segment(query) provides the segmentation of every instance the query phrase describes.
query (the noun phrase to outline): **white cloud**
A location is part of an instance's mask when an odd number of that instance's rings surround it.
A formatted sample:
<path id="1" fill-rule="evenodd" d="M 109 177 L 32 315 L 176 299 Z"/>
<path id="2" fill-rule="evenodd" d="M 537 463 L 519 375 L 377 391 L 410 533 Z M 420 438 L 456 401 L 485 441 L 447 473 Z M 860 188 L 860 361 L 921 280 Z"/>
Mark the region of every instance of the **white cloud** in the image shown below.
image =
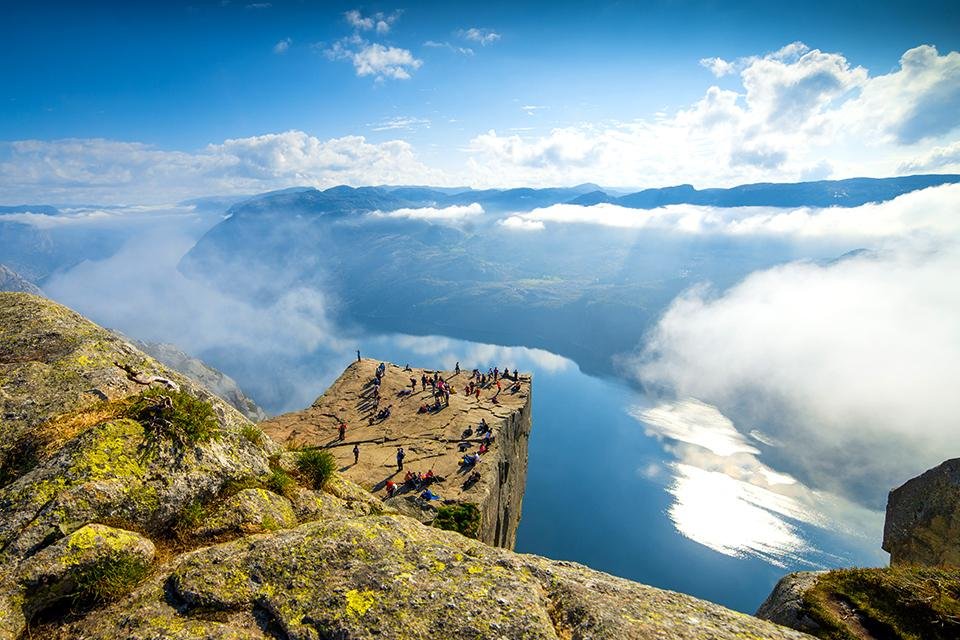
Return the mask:
<path id="1" fill-rule="evenodd" d="M 475 42 L 483 46 L 491 44 L 501 39 L 501 35 L 489 29 L 475 27 L 458 31 L 459 36 L 469 41 Z"/>
<path id="2" fill-rule="evenodd" d="M 906 196 L 887 204 L 891 210 L 903 209 L 907 225 L 916 216 L 948 221 L 935 232 L 899 241 L 892 237 L 875 251 L 853 255 L 830 264 L 794 263 L 753 274 L 729 290 L 717 293 L 700 286 L 675 299 L 651 333 L 631 371 L 645 384 L 713 404 L 747 430 L 761 429 L 768 439 L 782 444 L 781 468 L 790 469 L 809 485 L 851 497 L 871 506 L 881 506 L 887 490 L 942 460 L 945 452 L 960 448 L 955 416 L 960 415 L 960 397 L 954 388 L 960 374 L 960 290 L 954 283 L 960 270 L 960 235 L 955 220 L 959 199 L 956 187 L 923 191 L 910 207 L 901 208 Z M 884 219 L 884 205 L 870 205 L 881 227 L 893 230 Z"/>
<path id="3" fill-rule="evenodd" d="M 760 235 L 832 239 L 842 238 L 862 240 L 916 236 L 957 235 L 960 231 L 960 218 L 943 205 L 948 201 L 960 205 L 960 185 L 950 184 L 907 193 L 889 201 L 846 208 L 838 207 L 822 208 L 732 207 L 726 208 L 692 205 L 670 205 L 648 210 L 634 209 L 608 203 L 586 206 L 570 204 L 559 204 L 512 215 L 500 222 L 503 226 L 516 229 L 543 230 L 546 223 L 563 224 L 588 224 L 619 228 L 664 230 L 689 234 L 720 234 L 734 236 Z"/>
<path id="4" fill-rule="evenodd" d="M 535 115 L 537 111 L 549 108 L 541 105 L 525 105 L 521 107 L 524 112 L 531 116 Z"/>
<path id="5" fill-rule="evenodd" d="M 518 215 L 512 215 L 498 222 L 498 224 L 511 229 L 525 231 L 541 231 L 545 229 L 545 225 L 543 221 L 526 219 Z"/>
<path id="6" fill-rule="evenodd" d="M 369 125 L 373 131 L 396 130 L 413 130 L 420 127 L 429 128 L 431 124 L 430 119 L 403 116 L 399 116 L 384 120 L 375 124 Z"/>
<path id="7" fill-rule="evenodd" d="M 573 361 L 548 351 L 536 348 L 514 347 L 462 341 L 440 336 L 420 336 L 403 335 L 390 337 L 396 344 L 418 354 L 426 356 L 433 362 L 439 362 L 447 369 L 453 369 L 456 362 L 460 362 L 462 368 L 467 369 L 475 366 L 483 370 L 494 366 L 520 369 L 522 371 L 538 370 L 550 373 L 564 371 L 576 366 Z"/>
<path id="8" fill-rule="evenodd" d="M 364 16 L 361 11 L 354 9 L 344 13 L 345 20 L 355 29 L 359 31 L 368 31 L 372 30 L 381 35 L 388 33 L 400 15 L 400 11 L 389 14 L 378 12 Z"/>
<path id="9" fill-rule="evenodd" d="M 736 69 L 735 64 L 718 57 L 714 57 L 710 58 L 705 58 L 700 60 L 700 65 L 710 70 L 717 78 L 733 73 Z"/>
<path id="10" fill-rule="evenodd" d="M 51 202 L 61 201 L 113 203 L 136 202 L 147 203 L 168 202 L 189 197 L 217 194 L 252 193 L 293 186 L 311 186 L 322 188 L 343 184 L 352 185 L 422 183 L 445 183 L 445 175 L 428 168 L 419 161 L 409 143 L 397 139 L 373 145 L 360 135 L 322 140 L 301 131 L 288 131 L 283 133 L 233 139 L 210 145 L 194 153 L 161 150 L 149 145 L 98 139 L 28 140 L 0 144 L 0 201 Z"/>
<path id="11" fill-rule="evenodd" d="M 289 48 L 292 42 L 292 39 L 288 37 L 280 40 L 274 46 L 272 51 L 276 54 L 282 54 L 286 52 Z"/>
<path id="12" fill-rule="evenodd" d="M 375 211 L 368 215 L 375 217 L 402 218 L 434 222 L 446 222 L 457 223 L 483 214 L 484 210 L 478 202 L 467 205 L 457 205 L 441 208 L 430 207 L 416 208 L 404 208 L 391 211 Z"/>
<path id="13" fill-rule="evenodd" d="M 332 59 L 341 59 L 351 61 L 358 77 L 372 76 L 379 81 L 389 79 L 405 80 L 411 77 L 411 72 L 417 69 L 422 65 L 422 61 L 414 57 L 409 50 L 391 46 L 386 46 L 379 43 L 369 43 L 359 38 L 348 38 L 337 42 L 330 48 L 325 51 L 326 55 Z"/>
<path id="14" fill-rule="evenodd" d="M 473 137 L 468 168 L 477 185 L 554 185 L 594 181 L 623 186 L 675 184 L 678 179 L 703 186 L 727 186 L 752 182 L 854 177 L 865 175 L 890 175 L 915 166 L 910 162 L 928 151 L 930 141 L 951 144 L 955 139 L 944 139 L 960 126 L 960 53 L 939 54 L 933 46 L 920 46 L 903 53 L 899 69 L 872 76 L 865 68 L 851 64 L 842 54 L 815 50 L 796 42 L 772 53 L 732 61 L 706 59 L 701 63 L 717 73 L 739 73 L 740 91 L 711 87 L 692 105 L 648 119 L 559 127 L 542 136 L 522 138 L 490 131 Z"/>
<path id="15" fill-rule="evenodd" d="M 935 170 L 945 170 L 960 171 L 960 140 L 944 146 L 938 146 L 916 157 L 902 163 L 899 168 L 900 172 L 908 173 Z"/>
<path id="16" fill-rule="evenodd" d="M 446 41 L 440 41 L 428 40 L 423 43 L 423 46 L 431 48 L 441 48 L 448 49 L 453 52 L 468 56 L 474 56 L 474 50 L 468 47 L 463 47 L 454 45 Z"/>

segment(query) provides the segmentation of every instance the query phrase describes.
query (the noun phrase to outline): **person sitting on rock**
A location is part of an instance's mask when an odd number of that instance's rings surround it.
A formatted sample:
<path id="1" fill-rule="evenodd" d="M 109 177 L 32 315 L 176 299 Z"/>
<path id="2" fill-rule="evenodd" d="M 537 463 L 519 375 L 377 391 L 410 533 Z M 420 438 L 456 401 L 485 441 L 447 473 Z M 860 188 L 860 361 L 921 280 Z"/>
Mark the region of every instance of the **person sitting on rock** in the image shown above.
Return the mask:
<path id="1" fill-rule="evenodd" d="M 429 489 L 425 489 L 420 495 L 420 497 L 426 500 L 430 501 L 437 500 L 441 500 L 440 496 L 436 495 Z"/>
<path id="2" fill-rule="evenodd" d="M 473 428 L 468 426 L 462 433 L 462 439 L 464 439 L 468 438 L 473 435 Z"/>
<path id="3" fill-rule="evenodd" d="M 418 410 L 418 413 L 427 413 L 429 410 L 428 406 L 425 404 L 421 404 Z"/>
<path id="4" fill-rule="evenodd" d="M 480 480 L 481 476 L 479 470 L 474 470 L 469 476 L 466 482 L 466 484 L 470 485 L 474 484 Z"/>
<path id="5" fill-rule="evenodd" d="M 387 497 L 391 497 L 395 494 L 397 487 L 396 483 L 392 481 L 386 481 L 386 487 Z"/>
<path id="6" fill-rule="evenodd" d="M 483 454 L 487 453 L 489 447 L 485 444 L 481 444 L 481 445 L 478 450 L 478 454 Z"/>

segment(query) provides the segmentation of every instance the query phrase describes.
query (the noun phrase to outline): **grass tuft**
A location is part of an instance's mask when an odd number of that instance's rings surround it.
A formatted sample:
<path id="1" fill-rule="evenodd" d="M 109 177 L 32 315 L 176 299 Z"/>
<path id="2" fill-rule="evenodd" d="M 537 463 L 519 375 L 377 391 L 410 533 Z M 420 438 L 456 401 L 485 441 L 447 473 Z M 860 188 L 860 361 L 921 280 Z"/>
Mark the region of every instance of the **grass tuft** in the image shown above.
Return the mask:
<path id="1" fill-rule="evenodd" d="M 298 469 L 307 479 L 315 489 L 322 489 L 333 475 L 337 466 L 334 456 L 328 451 L 321 449 L 305 449 L 300 451 L 297 463 Z"/>
<path id="2" fill-rule="evenodd" d="M 126 411 L 124 415 L 137 421 L 144 427 L 145 434 L 155 440 L 169 439 L 185 446 L 207 442 L 218 435 L 220 426 L 216 414 L 210 404 L 183 391 L 176 391 L 164 388 L 154 387 L 140 393 Z"/>
<path id="3" fill-rule="evenodd" d="M 265 483 L 266 488 L 273 492 L 291 499 L 295 497 L 298 486 L 296 482 L 292 476 L 282 469 L 278 467 L 274 467 Z"/>
<path id="4" fill-rule="evenodd" d="M 102 603 L 116 600 L 128 594 L 147 574 L 150 567 L 137 559 L 125 555 L 121 555 L 106 562 L 100 563 L 81 572 L 77 577 L 77 586 L 73 596 L 75 603 Z"/>

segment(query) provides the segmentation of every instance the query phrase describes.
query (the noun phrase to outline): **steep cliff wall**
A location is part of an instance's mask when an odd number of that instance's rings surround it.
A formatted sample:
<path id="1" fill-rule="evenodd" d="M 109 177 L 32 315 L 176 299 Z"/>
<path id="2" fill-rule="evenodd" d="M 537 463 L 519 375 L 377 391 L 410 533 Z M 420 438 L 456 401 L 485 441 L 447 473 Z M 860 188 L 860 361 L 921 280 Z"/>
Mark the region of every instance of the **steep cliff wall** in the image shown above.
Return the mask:
<path id="1" fill-rule="evenodd" d="M 526 480 L 527 448 L 531 426 L 532 377 L 521 374 L 518 390 L 511 379 L 502 381 L 500 390 L 492 382 L 480 390 L 480 396 L 465 394 L 465 387 L 470 383 L 469 374 L 386 365 L 379 392 L 381 400 L 375 407 L 372 384 L 379 361 L 366 359 L 352 363 L 336 381 L 308 408 L 259 423 L 266 433 L 279 442 L 325 447 L 335 455 L 345 476 L 384 499 L 397 510 L 430 524 L 440 509 L 456 504 L 474 504 L 481 512 L 477 538 L 493 546 L 514 547 Z M 443 479 L 429 486 L 442 499 L 433 503 L 418 499 L 419 491 L 402 483 L 407 471 L 432 472 Z M 455 388 L 448 404 L 437 411 L 421 412 L 420 407 L 433 401 L 432 388 L 421 385 L 424 377 L 431 378 L 436 373 Z M 483 440 L 477 429 L 482 420 L 493 430 L 494 442 L 475 467 L 462 465 L 463 454 L 477 452 Z M 397 470 L 396 453 L 399 446 L 405 450 L 404 471 Z M 392 499 L 387 497 L 387 481 L 401 485 Z M 389 405 L 390 417 L 378 420 L 378 412 Z M 346 436 L 340 441 L 338 431 L 341 421 L 346 425 Z M 355 463 L 352 451 L 355 444 L 361 448 L 359 460 Z M 467 479 L 474 470 L 480 472 L 480 479 L 472 482 Z M 411 378 L 418 382 L 415 390 L 410 386 Z"/>

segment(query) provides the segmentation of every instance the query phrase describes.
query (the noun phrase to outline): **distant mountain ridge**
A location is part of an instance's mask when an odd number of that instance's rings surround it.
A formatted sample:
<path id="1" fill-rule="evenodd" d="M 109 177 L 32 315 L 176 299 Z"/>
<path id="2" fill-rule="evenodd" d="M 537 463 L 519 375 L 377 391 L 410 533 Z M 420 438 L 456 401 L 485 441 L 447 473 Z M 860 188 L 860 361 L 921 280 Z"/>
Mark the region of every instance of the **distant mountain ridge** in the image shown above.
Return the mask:
<path id="1" fill-rule="evenodd" d="M 485 190 L 437 188 L 425 186 L 397 186 L 353 187 L 342 185 L 325 189 L 297 188 L 261 194 L 235 204 L 230 213 L 253 212 L 281 207 L 293 213 L 348 213 L 416 207 L 445 207 L 478 203 L 491 212 L 522 211 L 559 204 L 590 206 L 601 203 L 608 203 L 636 209 L 650 209 L 669 205 L 686 204 L 721 207 L 761 206 L 780 207 L 853 207 L 872 202 L 882 202 L 915 190 L 946 184 L 960 183 L 960 174 L 927 174 L 885 178 L 858 178 L 791 183 L 756 183 L 727 188 L 711 188 L 699 190 L 688 184 L 647 189 L 621 196 L 611 194 L 594 184 L 588 183 L 573 187 L 492 189 Z"/>

